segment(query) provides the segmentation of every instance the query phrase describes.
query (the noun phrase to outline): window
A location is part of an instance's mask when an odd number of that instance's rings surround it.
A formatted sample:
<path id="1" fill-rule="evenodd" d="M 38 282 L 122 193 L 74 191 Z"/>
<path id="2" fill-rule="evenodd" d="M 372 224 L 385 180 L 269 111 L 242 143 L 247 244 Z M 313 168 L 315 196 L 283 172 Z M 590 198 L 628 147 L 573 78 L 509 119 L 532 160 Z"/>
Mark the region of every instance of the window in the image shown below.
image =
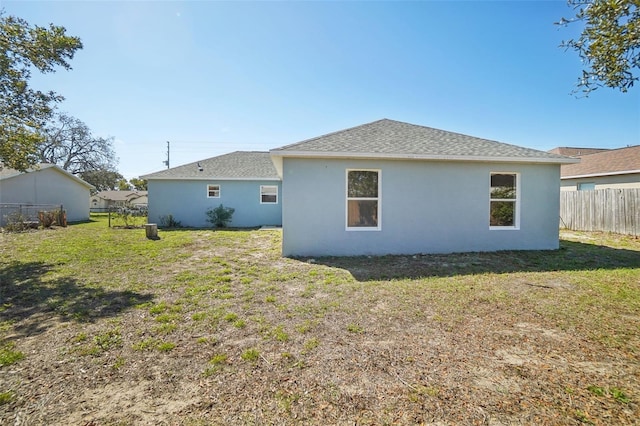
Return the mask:
<path id="1" fill-rule="evenodd" d="M 267 185 L 260 185 L 260 204 L 277 204 L 278 200 L 278 187 L 274 185 L 275 186 Z"/>
<path id="2" fill-rule="evenodd" d="M 490 206 L 490 229 L 519 229 L 519 199 L 518 174 L 514 173 L 491 173 Z"/>
<path id="3" fill-rule="evenodd" d="M 220 198 L 220 185 L 208 185 L 207 190 L 207 194 L 208 198 Z"/>
<path id="4" fill-rule="evenodd" d="M 347 170 L 347 212 L 346 216 L 347 226 L 347 230 L 380 230 L 380 170 Z"/>
<path id="5" fill-rule="evenodd" d="M 583 183 L 578 183 L 577 185 L 577 189 L 578 191 L 591 190 L 595 190 L 595 183 L 593 182 L 585 182 Z"/>

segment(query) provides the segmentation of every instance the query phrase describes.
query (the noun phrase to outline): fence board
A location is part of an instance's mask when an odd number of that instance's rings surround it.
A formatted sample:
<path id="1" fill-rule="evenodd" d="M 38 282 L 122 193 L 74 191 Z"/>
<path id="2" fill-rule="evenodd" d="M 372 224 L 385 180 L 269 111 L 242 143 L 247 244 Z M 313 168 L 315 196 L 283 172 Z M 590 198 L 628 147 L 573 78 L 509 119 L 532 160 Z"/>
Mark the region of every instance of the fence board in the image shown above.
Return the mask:
<path id="1" fill-rule="evenodd" d="M 640 235 L 640 189 L 604 189 L 591 191 L 562 191 L 560 198 L 560 225 L 567 229 L 582 231 L 601 231 L 632 235 L 636 236 Z"/>

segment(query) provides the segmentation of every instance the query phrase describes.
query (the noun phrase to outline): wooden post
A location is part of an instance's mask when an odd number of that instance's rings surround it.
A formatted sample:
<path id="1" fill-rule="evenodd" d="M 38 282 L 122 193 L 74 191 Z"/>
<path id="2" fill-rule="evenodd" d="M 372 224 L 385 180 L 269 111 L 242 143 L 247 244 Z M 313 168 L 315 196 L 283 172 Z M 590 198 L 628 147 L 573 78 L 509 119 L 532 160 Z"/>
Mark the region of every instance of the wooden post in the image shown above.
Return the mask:
<path id="1" fill-rule="evenodd" d="M 158 239 L 157 224 L 149 223 L 151 224 L 145 224 L 145 228 L 146 236 L 149 239 L 157 240 Z"/>

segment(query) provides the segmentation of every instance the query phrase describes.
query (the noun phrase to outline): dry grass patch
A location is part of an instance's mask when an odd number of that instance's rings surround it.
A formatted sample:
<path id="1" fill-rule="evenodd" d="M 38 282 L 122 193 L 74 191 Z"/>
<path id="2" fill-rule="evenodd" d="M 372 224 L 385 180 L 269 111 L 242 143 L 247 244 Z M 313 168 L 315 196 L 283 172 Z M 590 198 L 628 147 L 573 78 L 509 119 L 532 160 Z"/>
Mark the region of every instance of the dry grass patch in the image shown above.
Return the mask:
<path id="1" fill-rule="evenodd" d="M 108 229 L 102 220 L 90 223 L 26 234 L 0 234 L 0 346 L 7 361 L 0 366 L 0 423 L 53 424 L 508 424 L 633 424 L 640 416 L 640 240 L 595 233 L 566 233 L 559 251 L 305 259 L 280 258 L 280 231 L 160 230 L 160 241 L 145 240 L 143 230 Z"/>

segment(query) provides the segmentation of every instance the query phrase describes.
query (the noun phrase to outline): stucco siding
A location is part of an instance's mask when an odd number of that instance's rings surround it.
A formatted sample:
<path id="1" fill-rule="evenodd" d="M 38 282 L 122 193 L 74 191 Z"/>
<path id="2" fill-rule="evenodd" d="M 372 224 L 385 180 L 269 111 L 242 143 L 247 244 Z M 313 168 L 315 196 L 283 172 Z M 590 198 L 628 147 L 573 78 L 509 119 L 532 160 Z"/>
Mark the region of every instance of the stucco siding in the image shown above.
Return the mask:
<path id="1" fill-rule="evenodd" d="M 45 169 L 22 174 L 5 180 L 0 181 L 0 203 L 41 204 L 48 204 L 63 205 L 69 222 L 89 220 L 89 207 L 90 189 L 86 186 L 53 168 Z"/>
<path id="2" fill-rule="evenodd" d="M 282 225 L 282 194 L 281 181 L 265 181 L 249 180 L 245 181 L 203 180 L 148 180 L 148 206 L 149 222 L 161 224 L 163 216 L 171 215 L 184 226 L 193 227 L 209 227 L 213 226 L 207 221 L 206 211 L 210 208 L 214 208 L 222 204 L 226 207 L 231 207 L 235 209 L 230 227 L 253 227 L 267 225 Z M 271 185 L 278 186 L 278 199 L 277 204 L 260 204 L 260 185 Z M 220 198 L 209 198 L 207 192 L 208 185 L 220 185 Z"/>
<path id="3" fill-rule="evenodd" d="M 539 165 L 502 163 L 370 160 L 283 158 L 283 256 L 294 256 L 435 253 L 516 249 L 557 249 L 558 243 L 560 165 Z M 381 171 L 380 213 L 381 231 L 346 230 L 346 169 L 376 169 Z M 514 172 L 519 174 L 521 215 L 519 230 L 489 230 L 490 172 Z"/>
<path id="4" fill-rule="evenodd" d="M 602 176 L 586 178 L 564 179 L 561 182 L 561 191 L 576 191 L 579 183 L 595 183 L 595 189 L 627 189 L 640 188 L 640 174 L 621 174 L 623 175 Z"/>

